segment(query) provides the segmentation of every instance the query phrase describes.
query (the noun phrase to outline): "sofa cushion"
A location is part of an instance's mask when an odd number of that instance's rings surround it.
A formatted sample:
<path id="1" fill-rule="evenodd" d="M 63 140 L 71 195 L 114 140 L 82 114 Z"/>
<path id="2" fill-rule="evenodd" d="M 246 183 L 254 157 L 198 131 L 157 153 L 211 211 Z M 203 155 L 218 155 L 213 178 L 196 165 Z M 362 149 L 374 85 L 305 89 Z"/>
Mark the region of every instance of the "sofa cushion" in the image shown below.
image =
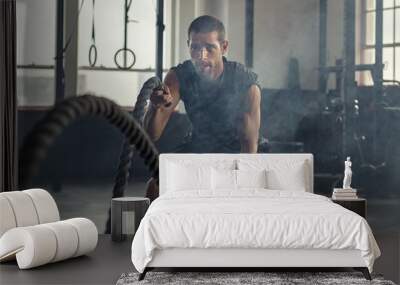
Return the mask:
<path id="1" fill-rule="evenodd" d="M 15 227 L 28 226 L 45 223 L 58 221 L 60 218 L 56 202 L 48 192 L 42 189 L 28 189 L 30 190 L 4 192 L 0 193 L 0 218 L 0 237 L 8 230 Z"/>
<path id="2" fill-rule="evenodd" d="M 16 258 L 18 265 L 20 269 L 27 269 L 62 260 L 83 255 L 95 249 L 98 241 L 98 232 L 96 227 L 92 221 L 84 218 L 76 218 L 72 219 L 50 223 L 24 227 L 18 227 L 8 230 L 0 239 L 0 261 L 4 261 Z"/>

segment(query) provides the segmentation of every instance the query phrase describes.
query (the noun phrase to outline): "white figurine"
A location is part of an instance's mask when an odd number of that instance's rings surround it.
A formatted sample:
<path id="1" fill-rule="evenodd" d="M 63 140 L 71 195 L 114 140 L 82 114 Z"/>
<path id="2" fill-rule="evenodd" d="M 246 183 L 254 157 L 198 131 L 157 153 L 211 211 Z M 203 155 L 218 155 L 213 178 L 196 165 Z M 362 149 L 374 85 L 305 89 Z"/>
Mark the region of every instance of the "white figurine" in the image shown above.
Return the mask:
<path id="1" fill-rule="evenodd" d="M 344 175 L 343 185 L 343 189 L 352 189 L 351 186 L 352 172 L 351 165 L 352 167 L 352 162 L 350 161 L 350 157 L 347 157 L 346 161 L 344 162 L 345 166 Z"/>

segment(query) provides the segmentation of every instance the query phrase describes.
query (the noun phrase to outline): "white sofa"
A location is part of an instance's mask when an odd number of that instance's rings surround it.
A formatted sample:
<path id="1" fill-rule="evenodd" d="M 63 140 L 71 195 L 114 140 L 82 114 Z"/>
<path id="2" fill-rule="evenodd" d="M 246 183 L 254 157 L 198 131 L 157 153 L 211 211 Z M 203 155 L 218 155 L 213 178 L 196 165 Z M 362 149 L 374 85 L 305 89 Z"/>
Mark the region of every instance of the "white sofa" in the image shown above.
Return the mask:
<path id="1" fill-rule="evenodd" d="M 207 247 L 198 247 L 194 241 L 182 246 L 174 246 L 174 240 L 168 237 L 177 233 L 169 230 L 174 227 L 174 221 L 167 217 L 174 217 L 174 206 L 179 212 L 181 205 L 172 198 L 177 197 L 184 201 L 180 196 L 188 195 L 185 189 L 190 188 L 197 189 L 200 198 L 215 195 L 221 195 L 216 185 L 226 183 L 214 175 L 208 176 L 204 167 L 211 166 L 214 172 L 218 169 L 227 170 L 229 174 L 234 170 L 238 170 L 236 176 L 242 169 L 252 177 L 234 178 L 237 184 L 241 178 L 244 185 L 256 186 L 258 178 L 251 174 L 263 169 L 267 174 L 265 189 L 265 193 L 293 193 L 293 199 L 305 192 L 313 193 L 313 156 L 309 154 L 160 154 L 159 171 L 160 175 L 159 184 L 160 197 L 153 202 L 142 222 L 134 238 L 132 246 L 132 261 L 141 274 L 139 279 L 143 279 L 147 271 L 157 267 L 235 267 L 239 268 L 254 267 L 351 267 L 359 269 L 363 272 L 366 278 L 370 278 L 368 266 L 372 269 L 372 265 L 366 263 L 365 254 L 358 249 L 347 246 L 336 246 L 321 248 L 315 248 L 311 245 L 303 248 L 251 248 L 247 246 L 230 248 L 224 247 L 214 247 L 208 243 Z M 339 212 L 340 215 L 353 218 L 364 225 L 367 231 L 369 227 L 361 217 L 333 203 L 327 198 L 312 194 L 304 194 L 311 198 L 320 199 L 322 208 L 327 207 Z M 371 256 L 370 261 L 377 257 L 380 253 L 371 233 L 364 238 L 370 243 Z M 163 221 L 158 227 L 168 224 L 164 229 L 149 228 L 149 225 L 157 225 L 157 218 L 164 214 Z M 185 227 L 184 221 L 175 223 L 178 229 Z M 186 169 L 198 168 L 202 170 L 193 174 Z M 235 190 L 228 195 L 241 195 L 240 190 Z M 170 209 L 166 210 L 171 200 L 175 204 Z M 214 200 L 210 199 L 210 212 Z M 297 239 L 302 240 L 301 233 L 298 233 Z M 188 209 L 188 216 L 192 213 Z M 187 229 L 185 234 L 191 233 Z M 190 220 L 192 224 L 197 221 Z"/>
<path id="2" fill-rule="evenodd" d="M 56 203 L 50 194 L 46 191 L 42 189 L 28 189 L 30 190 L 5 192 L 0 193 L 0 262 L 16 259 L 20 269 L 27 269 L 77 256 L 83 255 L 91 251 L 96 247 L 98 238 L 98 232 L 96 227 L 92 221 L 84 218 L 77 218 L 60 221 L 60 217 Z"/>

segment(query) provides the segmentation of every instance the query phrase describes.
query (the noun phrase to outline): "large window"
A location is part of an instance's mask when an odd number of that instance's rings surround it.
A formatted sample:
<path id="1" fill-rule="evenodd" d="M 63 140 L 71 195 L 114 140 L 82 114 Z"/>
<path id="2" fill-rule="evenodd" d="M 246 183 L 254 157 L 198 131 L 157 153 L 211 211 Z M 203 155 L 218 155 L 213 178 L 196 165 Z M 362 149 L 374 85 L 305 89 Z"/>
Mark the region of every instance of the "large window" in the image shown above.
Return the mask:
<path id="1" fill-rule="evenodd" d="M 383 80 L 396 80 L 400 81 L 400 0 L 383 0 L 383 45 L 382 60 L 384 65 L 383 76 Z M 361 23 L 361 63 L 375 63 L 375 51 L 376 47 L 375 36 L 376 28 L 375 23 L 376 13 L 377 13 L 375 0 L 363 0 L 361 6 L 362 10 Z M 371 79 L 365 76 L 363 82 L 364 84 L 368 84 L 372 83 Z"/>

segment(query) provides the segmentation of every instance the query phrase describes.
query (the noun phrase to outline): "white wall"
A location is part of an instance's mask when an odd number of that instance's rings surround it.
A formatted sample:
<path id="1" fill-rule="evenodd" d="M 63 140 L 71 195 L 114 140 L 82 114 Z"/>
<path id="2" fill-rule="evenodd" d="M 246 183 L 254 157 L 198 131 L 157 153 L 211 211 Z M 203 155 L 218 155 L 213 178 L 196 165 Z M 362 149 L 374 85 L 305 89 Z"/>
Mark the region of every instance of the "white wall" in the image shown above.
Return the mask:
<path id="1" fill-rule="evenodd" d="M 17 16 L 17 39 L 18 43 L 17 48 L 17 64 L 30 64 L 32 63 L 46 65 L 50 65 L 54 63 L 53 59 L 54 55 L 55 39 L 55 17 L 56 1 L 52 0 L 37 0 L 33 1 L 29 0 L 16 0 Z"/>
<path id="2" fill-rule="evenodd" d="M 318 46 L 319 32 L 318 28 L 319 0 L 303 0 L 299 1 L 289 0 L 282 0 L 278 1 L 270 0 L 255 0 L 254 57 L 254 69 L 259 75 L 261 86 L 269 88 L 283 88 L 287 87 L 287 78 L 289 58 L 294 56 L 299 60 L 300 74 L 300 84 L 303 89 L 316 89 L 318 81 Z"/>
<path id="3" fill-rule="evenodd" d="M 289 57 L 295 57 L 299 60 L 301 87 L 305 89 L 316 89 L 318 81 L 318 55 L 319 37 L 318 24 L 319 0 L 255 0 L 254 50 L 254 71 L 258 73 L 261 85 L 268 88 L 285 88 L 287 83 Z M 214 12 L 221 14 L 227 24 L 227 36 L 230 43 L 228 58 L 244 63 L 245 54 L 245 0 L 165 0 L 165 21 L 166 25 L 164 57 L 164 66 L 167 68 L 189 58 L 187 46 L 187 29 L 191 21 L 197 16 L 203 13 Z M 55 0 L 17 0 L 18 41 L 17 62 L 21 64 L 54 64 L 55 26 Z M 88 71 L 79 70 L 78 92 L 90 91 L 114 99 L 121 105 L 132 106 L 140 87 L 145 80 L 154 74 L 153 72 L 143 73 L 124 72 Z M 95 14 L 96 42 L 98 49 L 98 57 L 97 66 L 115 67 L 113 60 L 114 53 L 123 46 L 123 1 L 97 0 Z M 129 17 L 140 22 L 129 24 L 128 45 L 137 55 L 137 62 L 134 68 L 155 68 L 156 1 L 140 0 L 133 0 Z M 19 84 L 20 104 L 35 105 L 52 105 L 54 96 L 54 75 L 51 71 L 18 71 L 26 77 L 31 77 L 29 85 L 40 84 L 34 88 L 28 87 L 24 84 Z M 327 65 L 333 65 L 336 58 L 341 58 L 342 48 L 342 37 L 343 0 L 328 0 L 328 10 Z M 85 1 L 79 19 L 78 40 L 78 66 L 88 66 L 88 53 L 91 42 L 92 1 Z M 44 94 L 33 94 L 33 90 L 43 90 Z"/>
<path id="4" fill-rule="evenodd" d="M 328 12 L 327 17 L 327 65 L 330 66 L 336 65 L 335 64 L 336 59 L 342 58 L 343 48 L 343 30 L 344 8 L 344 0 L 327 0 L 328 7 L 327 5 Z"/>
<path id="5" fill-rule="evenodd" d="M 344 6 L 344 0 L 328 0 L 327 3 L 327 11 L 328 9 L 327 18 L 327 53 L 326 66 L 334 66 L 337 59 L 343 58 L 343 39 L 344 41 L 343 32 Z M 336 87 L 335 76 L 331 74 L 328 81 L 328 88 L 331 89 Z"/>
<path id="6" fill-rule="evenodd" d="M 17 64 L 23 64 L 54 65 L 55 43 L 56 0 L 17 0 Z M 80 70 L 78 80 L 78 93 L 91 92 L 113 99 L 121 105 L 132 106 L 139 90 L 145 80 L 154 75 L 154 72 L 138 73 L 131 72 L 87 71 Z M 95 10 L 95 27 L 98 56 L 96 66 L 115 67 L 114 60 L 114 53 L 123 46 L 124 20 L 124 1 L 97 0 Z M 137 59 L 134 68 L 155 68 L 156 47 L 156 1 L 140 0 L 133 0 L 129 15 L 130 19 L 138 20 L 138 23 L 130 23 L 128 29 L 128 41 L 127 46 L 135 52 Z M 20 106 L 48 106 L 54 104 L 54 70 L 18 70 L 18 102 Z M 92 16 L 92 1 L 85 1 L 79 16 L 78 35 L 78 66 L 89 66 L 88 53 L 91 42 Z M 170 66 L 171 25 L 166 24 L 164 43 L 164 67 Z M 171 0 L 165 0 L 165 23 L 171 21 Z"/>
<path id="7" fill-rule="evenodd" d="M 188 59 L 189 55 L 187 45 L 187 31 L 191 21 L 196 17 L 195 10 L 195 0 L 172 0 L 176 1 L 176 5 L 175 16 L 173 19 L 175 21 L 176 33 L 176 42 L 174 43 L 175 47 L 175 59 L 174 66 L 183 61 Z"/>
<path id="8" fill-rule="evenodd" d="M 270 88 L 285 88 L 288 69 L 288 63 L 291 56 L 298 58 L 300 63 L 301 83 L 303 88 L 313 89 L 317 87 L 318 74 L 317 70 L 318 64 L 318 26 L 319 0 L 259 0 L 255 2 L 254 45 L 254 71 L 258 73 L 261 85 Z M 186 43 L 187 36 L 186 32 L 191 19 L 195 16 L 199 16 L 205 13 L 228 19 L 224 21 L 229 42 L 228 59 L 244 63 L 245 57 L 245 0 L 215 0 L 211 2 L 207 0 L 199 0 L 193 1 L 178 0 L 181 6 L 179 18 L 184 20 L 179 22 L 181 37 L 177 39 L 179 48 L 180 62 L 188 58 Z M 223 4 L 225 11 L 220 9 Z"/>
<path id="9" fill-rule="evenodd" d="M 230 60 L 234 60 L 243 63 L 245 62 L 245 0 L 229 0 L 228 13 L 229 24 L 227 36 L 229 41 L 229 49 L 228 56 Z"/>
<path id="10" fill-rule="evenodd" d="M 138 20 L 138 23 L 133 22 L 128 24 L 128 36 L 127 47 L 133 50 L 137 56 L 137 60 L 134 68 L 155 68 L 156 27 L 156 6 L 154 1 L 138 0 L 133 0 L 129 13 L 129 20 Z M 97 65 L 103 65 L 107 67 L 115 67 L 114 60 L 114 53 L 119 49 L 123 47 L 124 35 L 124 1 L 97 0 L 95 8 L 95 18 L 96 40 L 99 53 Z M 92 1 L 85 1 L 79 20 L 79 56 L 78 61 L 80 65 L 88 65 L 88 52 L 91 42 L 92 16 Z"/>
<path id="11" fill-rule="evenodd" d="M 344 0 L 330 0 L 326 3 L 328 4 L 327 25 L 327 66 L 334 66 L 337 59 L 343 59 L 344 29 Z M 362 63 L 361 56 L 362 56 L 361 51 L 362 46 L 361 41 L 361 26 L 360 28 L 361 19 L 361 0 L 356 0 L 355 27 L 356 31 L 355 46 L 355 63 L 358 64 Z M 355 77 L 359 84 L 372 84 L 371 74 L 368 72 L 357 72 Z M 332 89 L 336 88 L 335 76 L 331 74 L 328 81 L 328 88 Z M 369 61 L 363 63 L 373 63 L 375 59 L 369 59 Z"/>
<path id="12" fill-rule="evenodd" d="M 226 29 L 229 42 L 228 56 L 230 60 L 244 62 L 244 14 L 245 0 L 215 0 L 211 3 L 215 3 L 209 7 L 205 6 L 211 2 L 210 1 L 198 0 L 171 0 L 176 2 L 176 8 L 174 20 L 175 21 L 176 35 L 175 42 L 171 44 L 175 45 L 175 54 L 173 64 L 173 66 L 190 58 L 187 46 L 187 30 L 192 20 L 196 17 L 204 14 L 205 13 L 216 16 L 223 15 L 223 18 L 227 18 L 226 22 L 229 23 Z M 221 3 L 223 3 L 225 7 L 225 11 L 213 11 L 213 7 L 221 7 Z"/>
<path id="13" fill-rule="evenodd" d="M 154 75 L 154 71 L 145 73 L 141 72 L 116 71 L 86 71 L 80 70 L 81 79 L 79 83 L 81 87 L 80 92 L 92 92 L 115 100 L 118 104 L 126 106 L 133 106 L 137 95 L 145 80 Z M 136 55 L 136 64 L 132 67 L 138 69 L 155 68 L 156 52 L 156 1 L 137 0 L 133 0 L 129 13 L 129 19 L 138 21 L 137 23 L 133 22 L 128 25 L 127 47 L 132 50 Z M 114 57 L 115 52 L 124 46 L 124 1 L 120 1 L 96 0 L 95 15 L 96 43 L 98 50 L 98 57 L 96 66 L 102 66 L 115 68 Z M 81 13 L 79 25 L 78 66 L 89 66 L 88 53 L 91 42 L 92 16 L 92 2 L 87 0 Z M 170 29 L 171 25 L 167 24 L 165 29 L 164 46 L 164 67 L 170 67 L 170 37 L 171 33 Z M 165 17 L 164 22 L 169 23 L 171 16 L 170 10 L 171 1 L 165 1 Z"/>
<path id="14" fill-rule="evenodd" d="M 24 64 L 49 65 L 54 64 L 55 30 L 55 14 L 56 2 L 53 0 L 16 0 L 17 34 L 17 56 L 16 60 L 18 65 Z M 54 72 L 52 69 L 48 70 L 35 70 L 21 69 L 17 71 L 17 98 L 19 106 L 28 105 L 33 106 L 54 104 Z"/>

